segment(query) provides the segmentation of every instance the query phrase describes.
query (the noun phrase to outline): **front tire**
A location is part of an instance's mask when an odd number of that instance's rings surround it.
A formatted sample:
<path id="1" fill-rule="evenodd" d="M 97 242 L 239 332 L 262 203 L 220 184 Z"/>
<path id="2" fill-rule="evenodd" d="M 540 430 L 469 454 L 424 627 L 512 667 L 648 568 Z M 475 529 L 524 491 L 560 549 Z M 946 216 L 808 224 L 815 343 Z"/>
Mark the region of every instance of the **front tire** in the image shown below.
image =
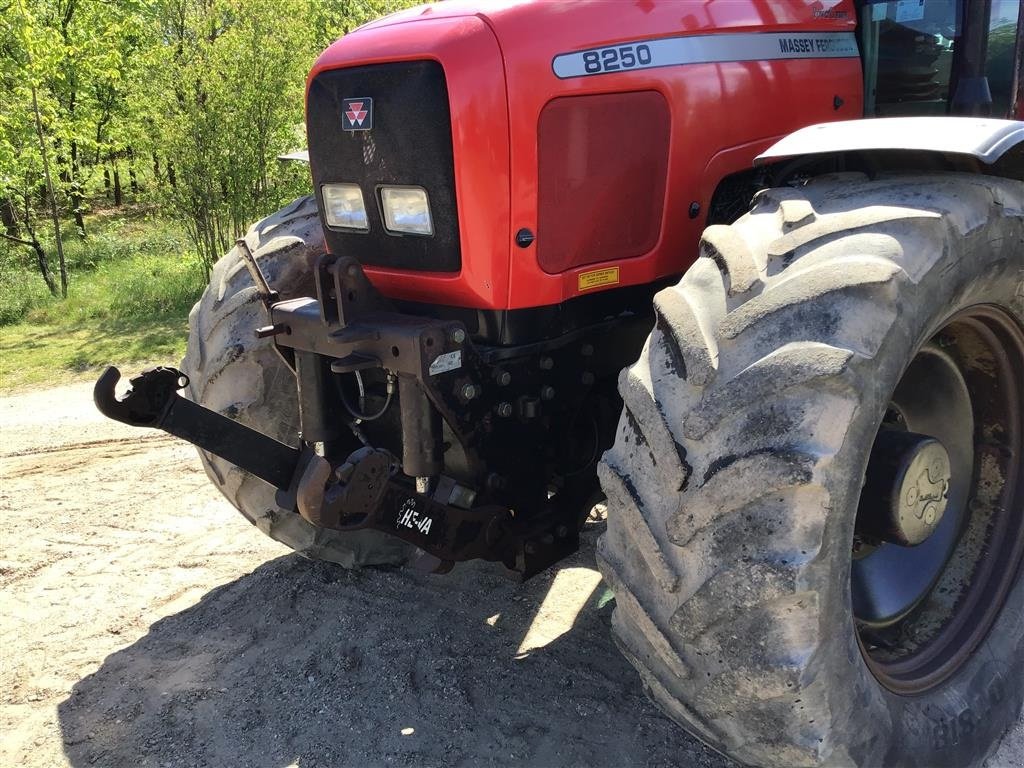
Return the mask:
<path id="1" fill-rule="evenodd" d="M 188 396 L 192 400 L 292 446 L 298 443 L 298 405 L 295 377 L 276 352 L 270 339 L 256 339 L 255 329 L 266 324 L 268 316 L 237 247 L 230 250 L 213 268 L 209 285 L 189 316 L 189 343 L 181 368 L 189 378 Z M 280 509 L 275 502 L 275 488 L 215 455 L 199 450 L 205 471 L 213 484 L 255 527 L 304 556 L 331 562 L 350 568 L 371 565 L 398 565 L 407 561 L 413 548 L 401 540 L 373 530 L 342 532 L 315 527 L 296 513 Z M 245 239 L 272 287 L 285 299 L 314 295 L 313 264 L 326 248 L 314 198 L 307 195 L 252 226 Z"/>
<path id="2" fill-rule="evenodd" d="M 1024 184 L 967 173 L 873 179 L 847 174 L 814 180 L 803 188 L 763 191 L 751 212 L 731 227 L 711 227 L 701 243 L 701 256 L 678 284 L 655 297 L 658 322 L 639 359 L 619 380 L 625 405 L 614 446 L 605 456 L 600 472 L 609 507 L 608 530 L 598 545 L 599 565 L 617 597 L 612 625 L 618 642 L 663 710 L 708 744 L 744 763 L 759 765 L 959 766 L 980 763 L 1020 713 L 1024 685 L 1024 585 L 1020 565 L 1024 542 L 1024 410 Z M 862 578 L 851 579 L 861 489 L 871 452 L 902 379 L 922 352 L 964 363 L 974 424 L 970 469 L 957 481 L 971 490 L 940 572 L 894 622 L 881 651 L 877 627 L 853 609 Z M 942 645 L 944 627 L 966 626 L 960 645 Z M 987 598 L 986 610 L 963 612 Z"/>

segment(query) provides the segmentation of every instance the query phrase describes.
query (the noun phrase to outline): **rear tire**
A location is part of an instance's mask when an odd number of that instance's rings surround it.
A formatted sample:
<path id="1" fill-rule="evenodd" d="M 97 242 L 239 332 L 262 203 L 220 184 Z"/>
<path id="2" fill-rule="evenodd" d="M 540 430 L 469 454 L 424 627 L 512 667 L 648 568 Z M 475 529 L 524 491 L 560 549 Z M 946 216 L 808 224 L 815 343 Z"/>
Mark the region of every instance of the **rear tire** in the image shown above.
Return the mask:
<path id="1" fill-rule="evenodd" d="M 298 410 L 295 377 L 276 352 L 270 339 L 258 340 L 253 331 L 267 322 L 266 311 L 236 246 L 213 267 L 209 286 L 190 313 L 188 346 L 181 368 L 189 378 L 188 396 L 192 400 L 288 444 L 298 445 Z M 313 526 L 297 514 L 280 509 L 274 502 L 275 490 L 265 482 L 218 457 L 199 451 L 207 475 L 222 494 L 258 529 L 306 557 L 333 562 L 346 567 L 405 563 L 411 552 L 410 544 L 372 529 L 345 533 Z M 325 249 L 314 197 L 306 196 L 252 226 L 245 237 L 269 283 L 284 299 L 313 294 L 313 262 Z"/>
<path id="2" fill-rule="evenodd" d="M 910 695 L 897 691 L 869 666 L 851 604 L 851 543 L 868 456 L 888 403 L 910 361 L 937 331 L 961 311 L 993 306 L 1011 339 L 1024 325 L 1024 183 L 976 175 L 896 176 L 870 181 L 858 173 L 818 178 L 804 187 L 760 192 L 752 211 L 730 227 L 710 227 L 701 243 L 701 255 L 678 285 L 656 296 L 657 323 L 638 361 L 619 378 L 625 405 L 614 445 L 603 458 L 600 475 L 608 500 L 608 527 L 597 548 L 600 567 L 617 598 L 612 622 L 617 642 L 640 673 L 652 698 L 675 720 L 717 750 L 751 765 L 961 766 L 980 763 L 1019 715 L 1024 689 L 1024 591 L 1019 546 L 986 539 L 993 552 L 1007 552 L 1005 602 L 984 637 L 944 679 Z M 987 535 L 986 520 L 1023 530 L 1021 426 L 1005 425 L 1004 434 L 987 437 L 1014 452 L 993 487 L 1007 491 L 1008 510 L 986 505 L 980 492 L 950 561 L 968 556 L 972 535 Z M 1024 364 L 1009 351 L 1019 391 Z M 925 612 L 944 583 L 919 608 Z"/>

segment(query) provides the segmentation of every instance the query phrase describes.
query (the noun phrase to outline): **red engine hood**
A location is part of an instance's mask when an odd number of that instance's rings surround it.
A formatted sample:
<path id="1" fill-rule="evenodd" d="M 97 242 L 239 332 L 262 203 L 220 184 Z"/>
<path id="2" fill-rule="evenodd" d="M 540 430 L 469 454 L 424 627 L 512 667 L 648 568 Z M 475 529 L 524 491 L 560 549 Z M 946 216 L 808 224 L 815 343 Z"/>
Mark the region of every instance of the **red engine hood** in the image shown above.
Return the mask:
<path id="1" fill-rule="evenodd" d="M 671 108 L 670 168 L 659 240 L 649 253 L 620 262 L 615 284 L 602 285 L 598 290 L 648 282 L 683 271 L 694 258 L 705 217 L 687 217 L 687 210 L 707 211 L 716 186 L 724 176 L 750 167 L 753 157 L 786 134 L 813 123 L 862 117 L 863 91 L 859 58 L 749 59 L 632 70 L 591 77 L 556 77 L 552 62 L 559 54 L 659 38 L 722 33 L 853 32 L 856 20 L 853 0 L 618 0 L 574 0 L 566 3 L 547 0 L 451 0 L 403 11 L 372 22 L 334 44 L 318 60 L 310 77 L 323 69 L 398 60 L 435 59 L 444 66 L 450 94 L 463 265 L 460 275 L 415 275 L 368 269 L 374 282 L 394 297 L 480 308 L 512 308 L 556 304 L 581 294 L 588 267 L 551 275 L 539 268 L 535 248 L 516 248 L 513 233 L 525 228 L 538 233 L 538 120 L 546 104 L 561 97 L 648 90 L 660 93 Z"/>

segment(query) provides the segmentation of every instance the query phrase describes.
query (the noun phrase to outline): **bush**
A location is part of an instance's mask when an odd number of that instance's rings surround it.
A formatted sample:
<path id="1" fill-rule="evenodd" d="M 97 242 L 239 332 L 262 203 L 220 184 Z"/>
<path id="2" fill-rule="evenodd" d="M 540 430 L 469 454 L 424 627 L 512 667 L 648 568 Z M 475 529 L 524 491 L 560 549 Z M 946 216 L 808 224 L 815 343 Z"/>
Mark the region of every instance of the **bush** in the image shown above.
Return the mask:
<path id="1" fill-rule="evenodd" d="M 19 321 L 34 307 L 46 302 L 50 296 L 40 276 L 30 271 L 19 263 L 13 263 L 8 254 L 0 253 L 0 315 L 0 326 L 8 325 Z"/>
<path id="2" fill-rule="evenodd" d="M 26 249 L 16 250 L 5 246 L 0 252 L 0 326 L 23 321 L 39 324 L 59 324 L 90 319 L 125 319 L 184 318 L 204 288 L 203 269 L 183 231 L 167 221 L 119 219 L 97 225 L 86 240 L 73 235 L 64 243 L 69 275 L 69 295 L 65 302 L 51 297 L 31 262 L 31 252 Z M 55 253 L 52 243 L 45 243 L 48 254 Z"/>

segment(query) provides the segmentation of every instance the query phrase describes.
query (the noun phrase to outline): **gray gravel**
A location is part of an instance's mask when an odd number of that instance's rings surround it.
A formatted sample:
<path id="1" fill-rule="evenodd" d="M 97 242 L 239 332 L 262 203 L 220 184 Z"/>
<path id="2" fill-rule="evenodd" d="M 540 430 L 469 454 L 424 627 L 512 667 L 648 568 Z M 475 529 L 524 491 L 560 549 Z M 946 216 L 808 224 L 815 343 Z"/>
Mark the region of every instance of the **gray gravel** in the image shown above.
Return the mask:
<path id="1" fill-rule="evenodd" d="M 593 546 L 600 524 L 589 526 L 583 550 L 559 569 L 519 586 L 491 564 L 464 564 L 446 577 L 395 571 L 349 573 L 292 556 L 248 525 L 208 486 L 190 447 L 100 421 L 89 400 L 89 387 L 76 386 L 0 399 L 0 540 L 3 550 L 0 566 L 0 766 L 251 766 L 273 768 L 324 766 L 666 766 L 724 768 L 732 765 L 682 732 L 645 699 L 636 676 L 609 639 L 610 596 L 594 570 Z M 1007 737 L 989 767 L 1024 766 L 1024 725 Z"/>

